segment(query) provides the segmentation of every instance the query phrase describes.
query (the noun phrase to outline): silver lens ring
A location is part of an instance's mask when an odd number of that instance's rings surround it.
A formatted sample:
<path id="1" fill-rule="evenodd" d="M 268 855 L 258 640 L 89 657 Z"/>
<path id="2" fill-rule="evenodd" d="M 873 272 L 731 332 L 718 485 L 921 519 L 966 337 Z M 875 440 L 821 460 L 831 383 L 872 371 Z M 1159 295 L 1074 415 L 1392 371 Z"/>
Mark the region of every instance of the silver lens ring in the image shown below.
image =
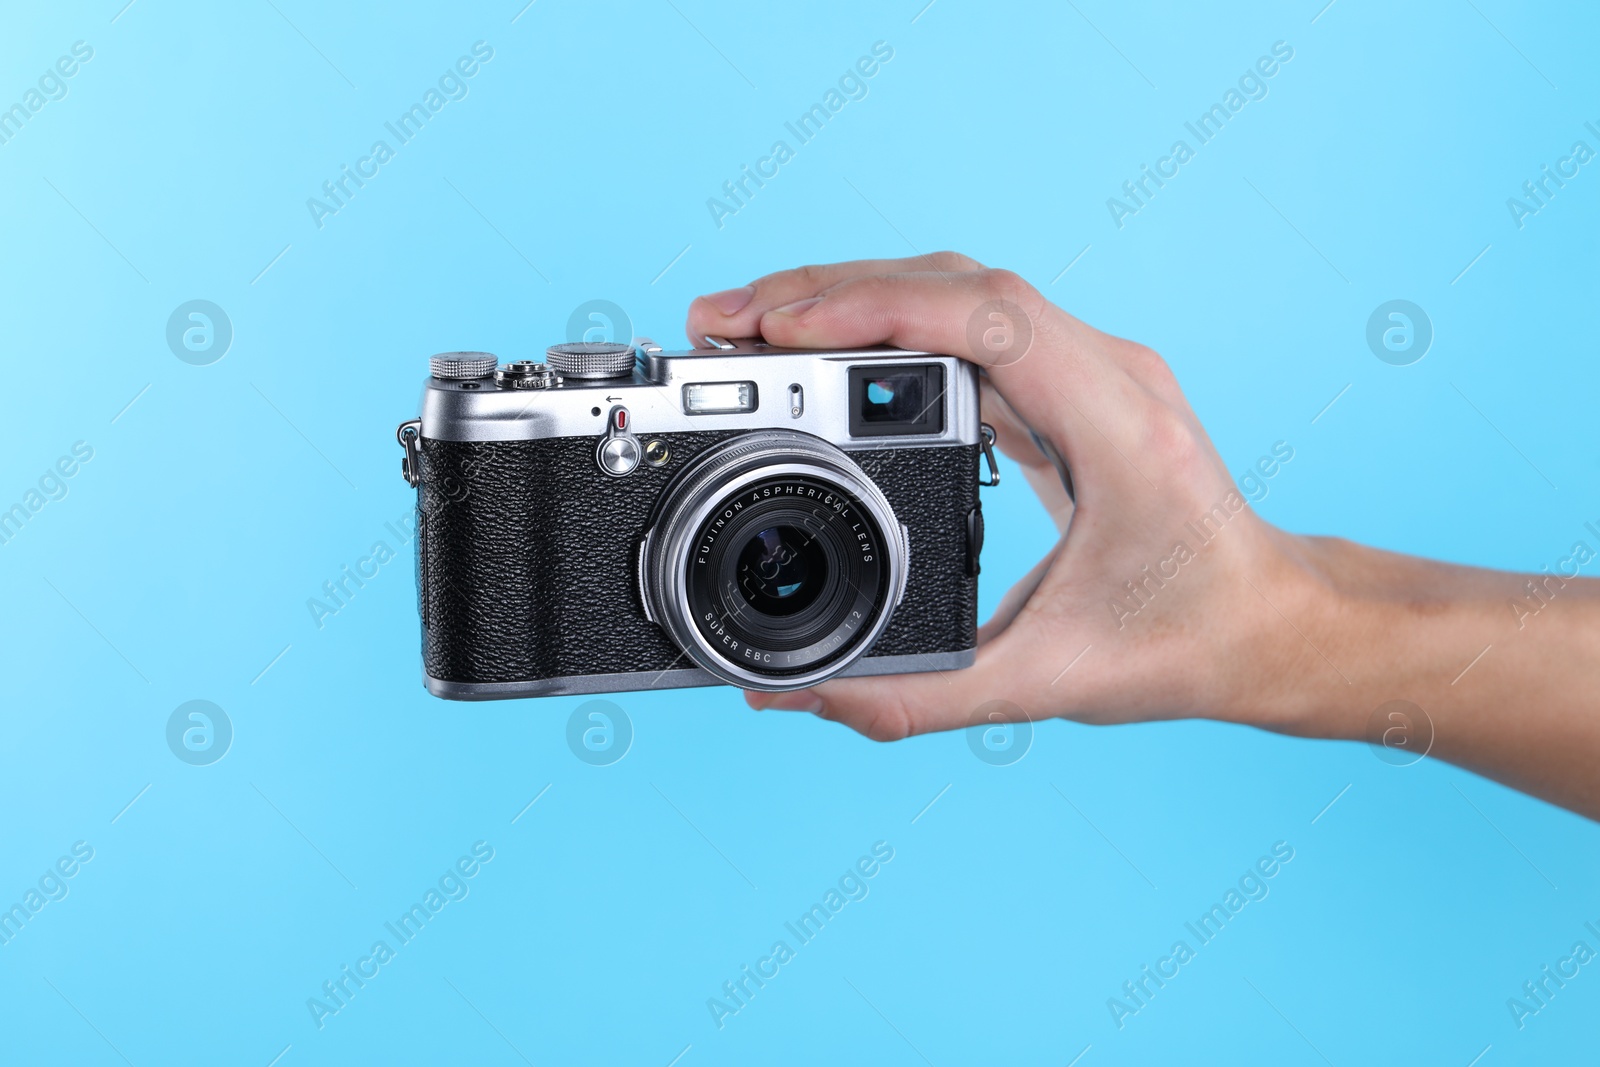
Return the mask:
<path id="1" fill-rule="evenodd" d="M 765 430 L 737 436 L 697 457 L 668 489 L 657 520 L 646 537 L 640 560 L 640 584 L 651 615 L 696 664 L 726 684 L 749 689 L 778 692 L 806 688 L 839 674 L 872 646 L 888 624 L 905 585 L 909 550 L 903 529 L 884 494 L 844 452 L 817 437 L 789 430 Z M 799 479 L 831 487 L 849 499 L 845 507 L 859 509 L 877 531 L 882 559 L 873 561 L 880 576 L 873 614 L 841 636 L 831 636 L 833 650 L 812 669 L 785 670 L 781 662 L 765 670 L 749 667 L 738 658 L 753 651 L 744 641 L 714 643 L 695 622 L 690 578 L 691 562 L 703 548 L 701 535 L 720 508 L 730 509 L 741 493 L 773 479 Z"/>

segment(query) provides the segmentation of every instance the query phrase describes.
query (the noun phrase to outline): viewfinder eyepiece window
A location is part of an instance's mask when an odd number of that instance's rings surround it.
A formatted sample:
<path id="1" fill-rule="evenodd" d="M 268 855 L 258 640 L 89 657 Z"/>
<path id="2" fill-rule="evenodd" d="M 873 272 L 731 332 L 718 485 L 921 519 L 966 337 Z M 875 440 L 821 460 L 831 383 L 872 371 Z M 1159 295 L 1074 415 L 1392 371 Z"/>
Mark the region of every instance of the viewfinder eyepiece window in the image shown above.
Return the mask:
<path id="1" fill-rule="evenodd" d="M 876 365 L 852 367 L 849 371 L 849 431 L 851 436 L 862 437 L 942 433 L 944 428 L 945 391 L 943 366 L 939 364 L 920 365 Z"/>

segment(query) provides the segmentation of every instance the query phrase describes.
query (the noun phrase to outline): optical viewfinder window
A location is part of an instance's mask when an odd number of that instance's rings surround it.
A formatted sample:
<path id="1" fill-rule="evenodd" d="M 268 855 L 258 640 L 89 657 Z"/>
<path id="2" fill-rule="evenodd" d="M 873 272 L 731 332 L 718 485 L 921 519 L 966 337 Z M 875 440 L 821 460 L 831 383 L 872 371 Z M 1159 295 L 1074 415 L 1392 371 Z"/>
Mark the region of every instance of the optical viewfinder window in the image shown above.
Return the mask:
<path id="1" fill-rule="evenodd" d="M 940 364 L 908 365 L 858 366 L 849 369 L 849 429 L 852 436 L 883 436 L 939 433 L 943 431 L 945 406 L 944 369 Z"/>

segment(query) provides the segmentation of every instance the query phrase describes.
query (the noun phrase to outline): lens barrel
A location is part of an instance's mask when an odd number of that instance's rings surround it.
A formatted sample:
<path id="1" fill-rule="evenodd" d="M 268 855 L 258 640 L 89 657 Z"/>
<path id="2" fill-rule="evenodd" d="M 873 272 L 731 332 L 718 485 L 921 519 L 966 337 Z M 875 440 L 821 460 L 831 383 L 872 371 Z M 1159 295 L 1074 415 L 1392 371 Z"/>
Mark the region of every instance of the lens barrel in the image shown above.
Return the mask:
<path id="1" fill-rule="evenodd" d="M 640 556 L 640 585 L 649 613 L 696 664 L 727 684 L 771 692 L 804 688 L 840 673 L 866 651 L 886 626 L 905 585 L 908 548 L 905 531 L 882 492 L 845 453 L 821 439 L 793 431 L 767 429 L 732 438 L 695 459 L 666 490 Z"/>

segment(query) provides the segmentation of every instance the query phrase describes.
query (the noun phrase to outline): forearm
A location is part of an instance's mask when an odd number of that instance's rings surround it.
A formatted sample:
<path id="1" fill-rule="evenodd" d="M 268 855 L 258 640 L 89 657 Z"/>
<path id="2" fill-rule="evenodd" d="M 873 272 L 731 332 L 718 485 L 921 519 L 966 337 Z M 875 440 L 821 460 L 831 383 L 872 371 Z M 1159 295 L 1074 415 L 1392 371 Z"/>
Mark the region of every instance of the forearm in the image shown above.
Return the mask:
<path id="1" fill-rule="evenodd" d="M 1600 580 L 1506 573 L 1444 564 L 1328 539 L 1288 538 L 1283 545 L 1299 576 L 1289 582 L 1303 635 L 1287 634 L 1303 651 L 1299 656 L 1282 655 L 1281 669 L 1265 679 L 1253 712 L 1261 726 L 1308 736 L 1380 742 L 1383 725 L 1372 722 L 1375 710 L 1391 700 L 1415 703 L 1431 719 L 1434 735 L 1429 753 L 1600 820 Z"/>

